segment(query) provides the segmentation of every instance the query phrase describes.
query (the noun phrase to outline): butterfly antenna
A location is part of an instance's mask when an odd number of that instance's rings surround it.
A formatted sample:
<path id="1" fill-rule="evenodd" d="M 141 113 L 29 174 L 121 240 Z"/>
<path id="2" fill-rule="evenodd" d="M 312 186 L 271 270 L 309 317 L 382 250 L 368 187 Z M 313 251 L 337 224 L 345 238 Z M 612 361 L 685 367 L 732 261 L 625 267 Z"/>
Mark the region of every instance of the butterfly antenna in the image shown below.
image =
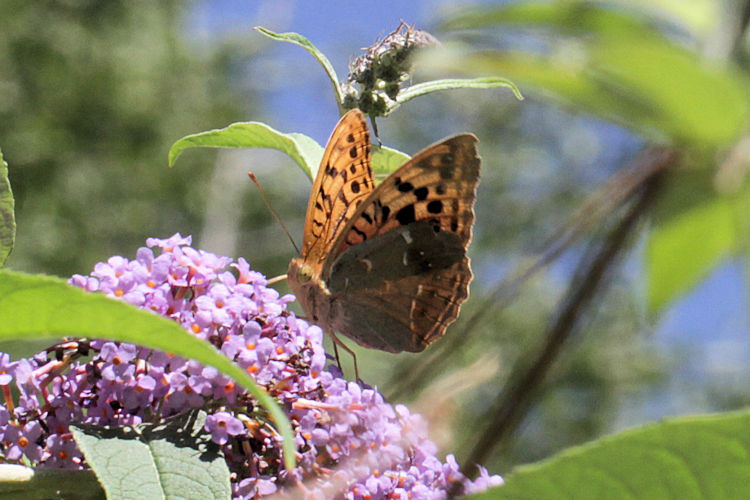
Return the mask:
<path id="1" fill-rule="evenodd" d="M 267 207 L 277 221 L 280 225 L 285 233 L 288 237 L 296 251 L 298 255 L 301 253 L 298 247 L 276 211 L 272 207 L 263 190 L 253 172 L 248 172 L 249 177 L 259 190 L 261 196 Z"/>

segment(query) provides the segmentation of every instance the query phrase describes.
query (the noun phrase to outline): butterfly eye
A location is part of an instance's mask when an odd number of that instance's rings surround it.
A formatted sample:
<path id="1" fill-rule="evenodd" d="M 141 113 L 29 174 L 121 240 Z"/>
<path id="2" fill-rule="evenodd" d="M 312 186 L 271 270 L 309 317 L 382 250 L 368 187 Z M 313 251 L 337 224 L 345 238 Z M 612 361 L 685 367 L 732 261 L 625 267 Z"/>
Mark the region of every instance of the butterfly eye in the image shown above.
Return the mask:
<path id="1" fill-rule="evenodd" d="M 298 282 L 303 283 L 308 281 L 312 278 L 313 270 L 311 266 L 307 264 L 303 264 L 299 269 L 298 274 Z"/>

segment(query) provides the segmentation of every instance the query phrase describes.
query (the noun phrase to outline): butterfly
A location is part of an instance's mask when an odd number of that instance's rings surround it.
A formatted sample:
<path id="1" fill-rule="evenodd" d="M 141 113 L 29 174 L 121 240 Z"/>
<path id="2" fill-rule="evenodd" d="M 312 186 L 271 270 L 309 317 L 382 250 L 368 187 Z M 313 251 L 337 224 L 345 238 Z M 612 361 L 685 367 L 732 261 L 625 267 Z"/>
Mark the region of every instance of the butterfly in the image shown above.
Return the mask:
<path id="1" fill-rule="evenodd" d="M 372 171 L 369 132 L 363 113 L 355 109 L 346 113 L 336 126 L 329 140 L 313 185 L 307 208 L 301 256 L 291 260 L 287 275 L 289 284 L 309 319 L 331 335 L 337 344 L 336 332 L 351 338 L 362 346 L 392 352 L 418 352 L 445 334 L 446 328 L 457 318 L 461 304 L 468 298 L 468 288 L 472 275 L 466 251 L 472 236 L 475 195 L 481 161 L 476 150 L 477 138 L 471 134 L 462 134 L 447 138 L 424 149 L 376 186 Z"/>

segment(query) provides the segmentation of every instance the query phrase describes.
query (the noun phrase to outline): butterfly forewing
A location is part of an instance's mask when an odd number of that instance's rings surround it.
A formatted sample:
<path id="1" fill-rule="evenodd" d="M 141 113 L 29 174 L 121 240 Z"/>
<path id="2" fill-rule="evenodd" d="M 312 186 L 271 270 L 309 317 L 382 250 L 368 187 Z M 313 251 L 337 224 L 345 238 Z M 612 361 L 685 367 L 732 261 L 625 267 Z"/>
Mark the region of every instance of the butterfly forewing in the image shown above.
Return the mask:
<path id="1" fill-rule="evenodd" d="M 447 231 L 458 234 L 468 246 L 474 218 L 473 206 L 479 173 L 480 161 L 476 151 L 476 137 L 471 134 L 461 134 L 434 144 L 416 155 L 382 182 L 360 206 L 338 237 L 328 258 L 332 260 L 352 245 L 358 244 L 399 227 L 419 221 L 427 221 L 438 231 Z"/>
<path id="2" fill-rule="evenodd" d="M 342 117 L 331 135 L 325 151 L 311 192 L 305 222 L 305 232 L 303 238 L 302 257 L 306 262 L 315 267 L 321 266 L 336 240 L 336 236 L 352 216 L 361 202 L 375 188 L 370 163 L 370 147 L 369 132 L 363 115 L 357 110 L 352 110 Z"/>

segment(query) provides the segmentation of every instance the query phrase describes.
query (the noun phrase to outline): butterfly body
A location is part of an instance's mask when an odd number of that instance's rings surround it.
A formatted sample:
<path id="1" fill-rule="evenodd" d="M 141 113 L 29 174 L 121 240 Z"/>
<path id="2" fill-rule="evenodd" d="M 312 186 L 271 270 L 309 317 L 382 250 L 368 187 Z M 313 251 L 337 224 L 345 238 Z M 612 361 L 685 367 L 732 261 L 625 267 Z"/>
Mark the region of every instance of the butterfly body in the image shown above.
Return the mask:
<path id="1" fill-rule="evenodd" d="M 446 328 L 457 316 L 461 304 L 468 296 L 468 285 L 472 277 L 466 252 L 474 219 L 473 206 L 480 162 L 476 152 L 476 139 L 471 133 L 454 136 L 426 148 L 375 187 L 370 164 L 369 132 L 361 112 L 353 109 L 341 119 L 330 139 L 314 184 L 308 208 L 301 257 L 292 260 L 287 275 L 291 287 L 309 318 L 326 331 L 342 333 L 363 346 L 393 352 L 418 352 L 444 334 Z"/>

